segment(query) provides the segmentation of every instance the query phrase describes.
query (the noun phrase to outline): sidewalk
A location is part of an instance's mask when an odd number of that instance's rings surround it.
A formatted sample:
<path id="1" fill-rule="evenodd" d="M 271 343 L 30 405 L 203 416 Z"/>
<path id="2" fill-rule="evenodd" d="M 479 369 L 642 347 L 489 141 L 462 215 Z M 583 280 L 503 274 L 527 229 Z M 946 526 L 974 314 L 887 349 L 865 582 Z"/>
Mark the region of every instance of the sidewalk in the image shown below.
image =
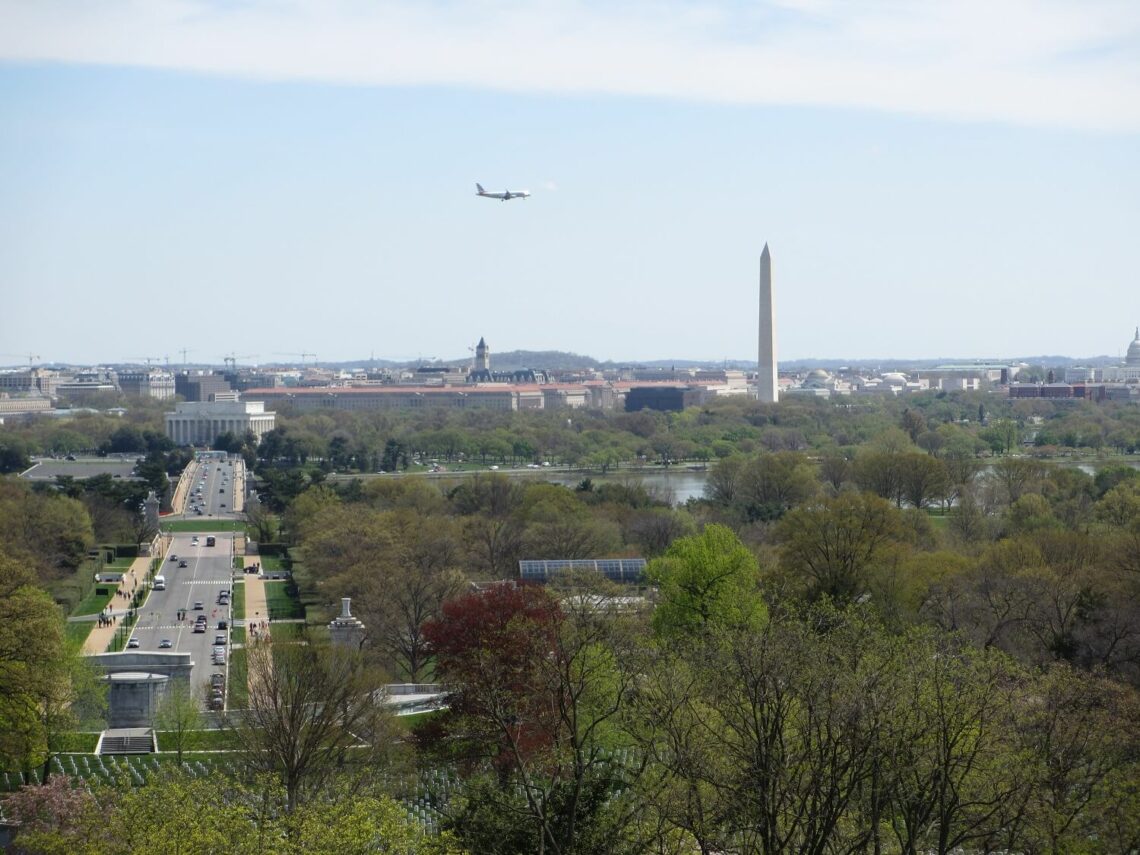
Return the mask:
<path id="1" fill-rule="evenodd" d="M 177 514 L 184 514 L 186 505 L 186 498 L 194 479 L 194 477 L 200 464 L 195 460 L 189 463 L 184 469 L 177 483 L 172 499 L 172 513 Z"/>
<path id="2" fill-rule="evenodd" d="M 244 581 L 245 589 L 245 620 L 247 645 L 259 640 L 266 641 L 270 638 L 268 627 L 269 617 L 264 582 L 258 575 L 247 574 Z M 249 694 L 253 695 L 257 689 L 254 669 L 248 669 L 247 676 Z M 265 627 L 261 628 L 262 623 Z"/>
<path id="3" fill-rule="evenodd" d="M 239 457 L 233 464 L 232 506 L 232 510 L 236 513 L 244 512 L 245 474 L 244 461 Z"/>
<path id="4" fill-rule="evenodd" d="M 139 587 L 143 585 L 147 575 L 152 557 L 141 557 L 135 559 L 128 570 L 124 573 L 117 590 L 108 607 L 116 615 L 127 610 L 131 594 Z M 113 624 L 94 627 L 85 642 L 82 650 L 82 654 L 96 654 L 105 652 L 123 621 L 120 616 Z"/>

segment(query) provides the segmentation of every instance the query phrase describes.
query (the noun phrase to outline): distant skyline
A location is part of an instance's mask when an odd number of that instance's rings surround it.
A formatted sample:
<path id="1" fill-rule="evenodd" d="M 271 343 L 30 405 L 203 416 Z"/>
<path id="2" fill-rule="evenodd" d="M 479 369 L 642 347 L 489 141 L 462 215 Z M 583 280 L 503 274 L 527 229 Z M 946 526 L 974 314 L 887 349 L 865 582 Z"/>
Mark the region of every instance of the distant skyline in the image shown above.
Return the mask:
<path id="1" fill-rule="evenodd" d="M 1134 248 L 1140 228 L 1140 4 L 1122 0 L 981 2 L 794 0 L 518 4 L 488 0 L 467 3 L 231 0 L 0 0 L 0 364 L 20 365 L 28 352 L 48 362 L 121 362 L 144 357 L 218 364 L 231 352 L 268 362 L 306 351 L 321 360 L 463 358 L 482 334 L 494 351 L 567 349 L 603 360 L 744 360 L 755 353 L 759 251 L 771 244 L 780 360 L 981 358 L 1043 353 L 1122 356 L 1140 319 L 1140 286 Z M 504 204 L 476 198 L 476 180 L 489 191 L 529 189 L 534 197 Z"/>

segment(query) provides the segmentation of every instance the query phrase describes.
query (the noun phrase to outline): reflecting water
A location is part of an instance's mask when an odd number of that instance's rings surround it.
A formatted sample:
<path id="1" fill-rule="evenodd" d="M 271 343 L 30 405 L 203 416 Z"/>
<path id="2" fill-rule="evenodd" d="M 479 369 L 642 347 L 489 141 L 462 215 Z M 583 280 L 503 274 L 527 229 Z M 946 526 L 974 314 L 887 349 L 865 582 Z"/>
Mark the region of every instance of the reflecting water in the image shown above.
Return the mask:
<path id="1" fill-rule="evenodd" d="M 648 466 L 642 468 L 613 472 L 603 475 L 593 472 L 571 471 L 554 469 L 541 471 L 523 470 L 505 470 L 501 473 L 512 478 L 546 481 L 575 487 L 588 477 L 594 484 L 609 483 L 641 484 L 653 495 L 674 505 L 683 505 L 691 498 L 702 498 L 709 473 L 705 470 L 694 471 L 683 466 L 667 468 Z M 1108 459 L 1094 463 L 1059 461 L 1051 465 L 1072 466 L 1090 475 L 1095 475 L 1098 470 L 1105 467 L 1122 465 L 1140 469 L 1140 459 L 1130 458 Z M 447 488 L 461 483 L 461 479 L 444 477 L 437 480 Z"/>
<path id="2" fill-rule="evenodd" d="M 681 468 L 645 468 L 604 475 L 589 473 L 572 473 L 560 472 L 544 474 L 543 480 L 574 487 L 587 477 L 595 484 L 607 483 L 640 484 L 652 495 L 675 505 L 683 505 L 691 498 L 702 498 L 708 475 L 708 470 L 696 471 Z"/>
<path id="3" fill-rule="evenodd" d="M 541 481 L 559 484 L 574 488 L 587 478 L 596 485 L 604 483 L 640 484 L 655 497 L 675 505 L 683 505 L 690 498 L 701 498 L 708 475 L 708 470 L 693 471 L 682 467 L 663 468 L 659 467 L 645 467 L 634 470 L 623 470 L 602 475 L 596 472 L 576 471 L 553 469 L 536 471 L 530 470 L 502 470 L 500 474 L 519 480 Z M 462 482 L 463 477 L 440 476 L 432 479 L 446 491 Z"/>

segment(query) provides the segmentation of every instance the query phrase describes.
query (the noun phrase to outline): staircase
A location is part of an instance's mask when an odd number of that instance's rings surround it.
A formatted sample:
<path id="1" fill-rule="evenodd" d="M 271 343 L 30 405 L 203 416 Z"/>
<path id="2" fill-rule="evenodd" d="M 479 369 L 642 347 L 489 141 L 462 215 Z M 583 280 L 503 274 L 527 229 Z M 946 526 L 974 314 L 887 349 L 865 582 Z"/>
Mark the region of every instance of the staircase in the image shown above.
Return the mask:
<path id="1" fill-rule="evenodd" d="M 153 734 L 149 731 L 141 732 L 137 729 L 132 732 L 116 731 L 105 731 L 100 741 L 98 751 L 99 755 L 145 754 L 151 753 L 155 750 Z"/>

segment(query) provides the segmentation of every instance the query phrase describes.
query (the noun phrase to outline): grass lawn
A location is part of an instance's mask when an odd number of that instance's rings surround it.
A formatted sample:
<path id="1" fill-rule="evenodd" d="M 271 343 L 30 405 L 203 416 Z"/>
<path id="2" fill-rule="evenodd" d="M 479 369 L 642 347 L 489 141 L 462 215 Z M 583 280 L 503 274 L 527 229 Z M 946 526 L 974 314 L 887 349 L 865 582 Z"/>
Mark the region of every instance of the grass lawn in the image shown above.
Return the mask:
<path id="1" fill-rule="evenodd" d="M 244 619 L 245 615 L 245 588 L 244 581 L 233 584 L 232 593 L 232 612 L 234 619 Z"/>
<path id="2" fill-rule="evenodd" d="M 100 733 L 96 732 L 65 732 L 54 737 L 53 749 L 58 752 L 69 753 L 94 753 Z"/>
<path id="3" fill-rule="evenodd" d="M 291 570 L 292 574 L 292 580 L 297 587 L 301 604 L 304 608 L 304 615 L 310 625 L 327 623 L 339 614 L 339 602 L 335 606 L 325 603 L 321 594 L 317 589 L 311 574 L 301 562 L 293 561 Z"/>
<path id="4" fill-rule="evenodd" d="M 434 710 L 430 711 L 395 717 L 395 722 L 398 727 L 403 730 L 410 731 L 415 727 L 421 723 L 444 712 L 443 710 Z"/>
<path id="5" fill-rule="evenodd" d="M 297 595 L 295 586 L 291 582 L 277 581 L 264 582 L 268 610 L 271 620 L 305 618 L 305 610 Z"/>
<path id="6" fill-rule="evenodd" d="M 117 583 L 98 583 L 89 595 L 77 605 L 74 611 L 73 615 L 90 615 L 100 613 L 112 599 L 117 589 Z M 108 591 L 104 594 L 95 593 L 100 589 Z"/>
<path id="7" fill-rule="evenodd" d="M 263 570 L 267 572 L 280 572 L 286 570 L 284 559 L 279 556 L 259 556 L 256 563 L 260 563 Z"/>
<path id="8" fill-rule="evenodd" d="M 161 523 L 161 529 L 166 532 L 222 532 L 245 531 L 245 522 L 241 520 L 173 520 Z"/>
<path id="9" fill-rule="evenodd" d="M 302 637 L 305 633 L 306 627 L 304 623 L 271 623 L 270 627 L 271 639 L 275 642 L 291 642 L 296 641 Z"/>
<path id="10" fill-rule="evenodd" d="M 247 649 L 241 648 L 232 650 L 230 654 L 228 684 L 228 693 L 227 706 L 231 709 L 244 709 L 248 702 Z"/>
<path id="11" fill-rule="evenodd" d="M 233 563 L 233 569 L 243 569 L 245 565 L 245 560 L 244 556 L 234 556 Z"/>
<path id="12" fill-rule="evenodd" d="M 198 730 L 184 733 L 183 752 L 221 751 L 235 748 L 231 732 L 223 730 Z M 166 731 L 157 731 L 159 752 L 172 752 L 176 750 L 176 744 L 174 734 Z"/>
<path id="13" fill-rule="evenodd" d="M 231 627 L 230 632 L 230 641 L 234 644 L 244 644 L 247 639 L 247 635 L 245 627 Z"/>
<path id="14" fill-rule="evenodd" d="M 70 622 L 65 625 L 65 636 L 68 642 L 72 643 L 80 647 L 85 643 L 92 630 L 96 625 L 96 621 L 82 621 L 80 622 Z"/>

